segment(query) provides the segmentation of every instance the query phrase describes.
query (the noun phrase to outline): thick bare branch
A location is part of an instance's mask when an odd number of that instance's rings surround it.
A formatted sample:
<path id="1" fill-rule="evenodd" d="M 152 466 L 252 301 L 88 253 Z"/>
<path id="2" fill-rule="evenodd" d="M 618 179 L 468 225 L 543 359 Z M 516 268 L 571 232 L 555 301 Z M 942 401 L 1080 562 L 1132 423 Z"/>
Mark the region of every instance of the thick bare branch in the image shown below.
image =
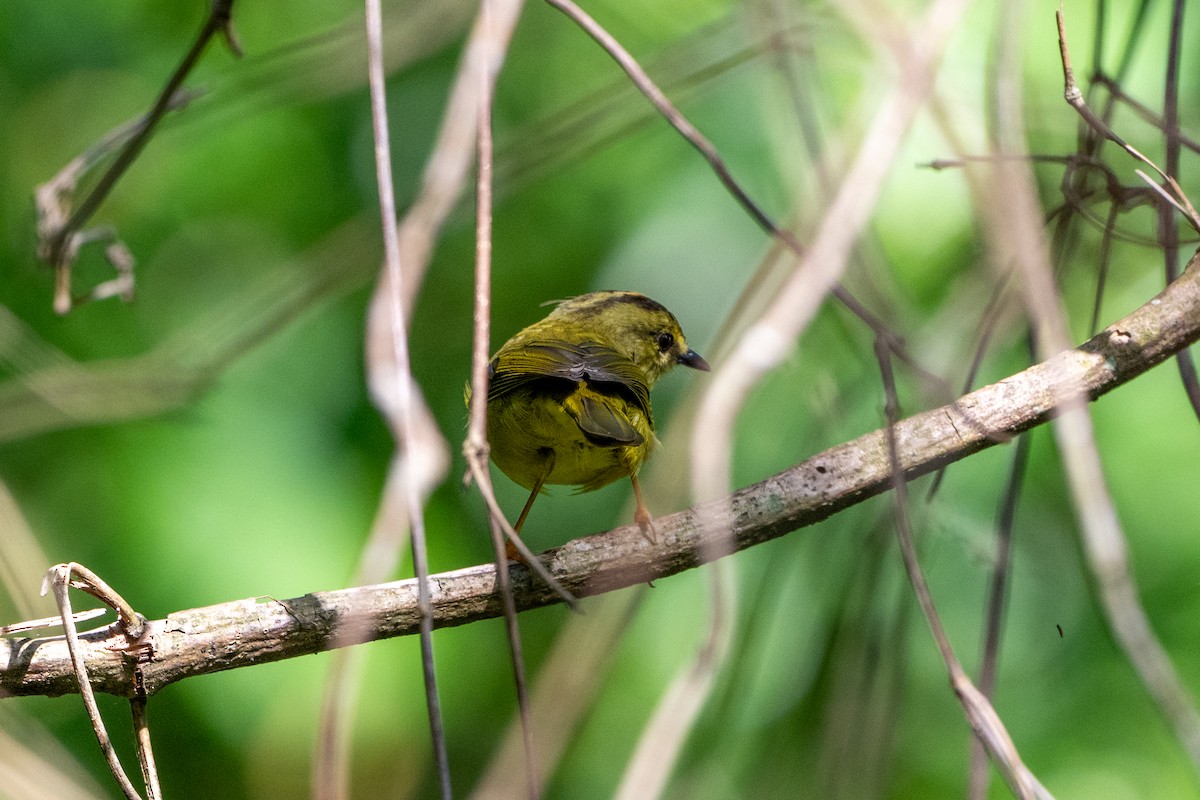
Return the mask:
<path id="1" fill-rule="evenodd" d="M 633 525 L 576 539 L 542 556 L 548 569 L 575 596 L 590 596 L 668 576 L 699 565 L 705 553 L 720 552 L 705 537 L 719 536 L 723 545 L 739 551 L 817 522 L 890 488 L 892 481 L 884 431 L 875 431 L 819 454 L 794 467 L 723 498 L 656 520 L 659 542 L 651 546 Z M 338 627 L 354 624 L 375 639 L 416 633 L 418 620 L 415 584 L 412 580 L 310 594 L 288 600 L 250 599 L 184 611 L 150 622 L 136 652 L 130 652 L 127 639 L 114 626 L 79 636 L 88 670 L 97 691 L 132 696 L 139 679 L 148 695 L 182 678 L 323 651 L 339 641 Z M 1012 435 L 1050 420 L 1063 399 L 1082 394 L 1094 399 L 1141 374 L 1200 338 L 1200 258 L 1194 257 L 1182 277 L 1149 302 L 1082 345 L 941 407 L 902 420 L 895 428 L 899 459 L 909 480 L 1009 439 Z M 37 639 L 9 638 L 0 650 L 0 695 L 55 695 L 78 691 L 64 639 L 58 637 Z M 430 576 L 435 627 L 447 627 L 498 616 L 503 612 L 492 564 Z M 517 607 L 523 610 L 559 602 L 559 596 L 522 566 L 514 564 L 511 575 Z"/>

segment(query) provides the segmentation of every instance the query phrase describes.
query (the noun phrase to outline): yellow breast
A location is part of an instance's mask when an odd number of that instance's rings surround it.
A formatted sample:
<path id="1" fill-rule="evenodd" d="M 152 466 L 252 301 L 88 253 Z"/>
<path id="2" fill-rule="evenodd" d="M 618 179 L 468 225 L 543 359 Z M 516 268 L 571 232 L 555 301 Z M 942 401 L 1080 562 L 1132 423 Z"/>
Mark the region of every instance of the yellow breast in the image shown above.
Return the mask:
<path id="1" fill-rule="evenodd" d="M 531 488 L 541 479 L 545 484 L 576 485 L 582 492 L 597 489 L 618 479 L 636 474 L 654 446 L 655 440 L 651 423 L 638 407 L 618 396 L 598 392 L 583 380 L 574 385 L 560 381 L 522 389 L 490 402 L 488 408 L 488 436 L 494 462 L 510 478 L 525 488 Z"/>

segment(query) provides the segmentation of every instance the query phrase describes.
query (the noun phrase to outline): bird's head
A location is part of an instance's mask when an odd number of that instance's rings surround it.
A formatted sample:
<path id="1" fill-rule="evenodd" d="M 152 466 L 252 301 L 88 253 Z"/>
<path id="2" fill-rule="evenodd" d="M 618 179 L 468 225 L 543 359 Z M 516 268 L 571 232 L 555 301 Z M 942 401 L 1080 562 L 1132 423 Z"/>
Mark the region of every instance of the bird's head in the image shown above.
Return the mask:
<path id="1" fill-rule="evenodd" d="M 678 321 L 663 305 L 641 294 L 624 291 L 600 291 L 579 296 L 561 302 L 547 320 L 559 319 L 595 333 L 598 340 L 630 358 L 645 374 L 650 385 L 678 364 L 708 372 L 709 366 L 703 358 L 688 346 Z"/>

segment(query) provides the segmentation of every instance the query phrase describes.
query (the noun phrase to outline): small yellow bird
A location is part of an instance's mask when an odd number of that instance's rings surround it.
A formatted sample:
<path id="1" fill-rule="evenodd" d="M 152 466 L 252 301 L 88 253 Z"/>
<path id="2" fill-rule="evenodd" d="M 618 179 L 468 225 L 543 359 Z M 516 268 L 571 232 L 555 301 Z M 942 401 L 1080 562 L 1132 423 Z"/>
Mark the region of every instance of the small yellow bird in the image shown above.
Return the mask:
<path id="1" fill-rule="evenodd" d="M 653 525 L 638 484 L 637 473 L 656 445 L 649 391 L 656 381 L 678 364 L 708 372 L 709 364 L 688 346 L 676 318 L 661 304 L 643 295 L 625 291 L 604 291 L 586 294 L 560 302 L 551 314 L 514 335 L 490 361 L 487 413 L 488 437 L 493 461 L 511 480 L 532 491 L 513 529 L 519 533 L 533 503 L 546 484 L 576 485 L 581 492 L 596 490 L 624 476 L 631 479 L 637 506 L 634 520 L 652 542 Z"/>

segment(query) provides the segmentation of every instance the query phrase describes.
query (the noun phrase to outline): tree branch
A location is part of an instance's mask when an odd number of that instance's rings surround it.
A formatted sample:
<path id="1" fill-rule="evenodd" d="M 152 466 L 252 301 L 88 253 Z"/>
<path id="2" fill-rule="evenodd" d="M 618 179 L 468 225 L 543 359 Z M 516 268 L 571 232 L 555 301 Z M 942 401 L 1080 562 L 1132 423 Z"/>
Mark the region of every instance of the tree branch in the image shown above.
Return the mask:
<path id="1" fill-rule="evenodd" d="M 576 539 L 541 556 L 552 575 L 575 596 L 590 596 L 665 577 L 695 567 L 714 554 L 745 549 L 817 522 L 887 490 L 892 484 L 885 431 L 876 431 L 833 448 L 724 498 L 657 519 L 658 544 L 650 545 L 633 525 Z M 417 633 L 419 618 L 414 580 L 309 594 L 288 600 L 254 598 L 179 612 L 149 623 L 138 641 L 129 641 L 116 625 L 79 635 L 87 667 L 95 690 L 130 697 L 140 685 L 147 695 L 183 678 L 324 651 L 345 640 L 336 634 L 346 624 L 364 631 L 363 641 Z M 910 480 L 999 443 L 1051 419 L 1062 399 L 1085 395 L 1093 400 L 1167 359 L 1200 338 L 1200 255 L 1194 256 L 1182 276 L 1152 300 L 1083 344 L 997 383 L 965 395 L 955 403 L 909 417 L 895 426 L 899 462 Z M 58 695 L 79 691 L 63 637 L 5 639 L 0 650 L 0 695 Z M 487 564 L 430 576 L 435 627 L 455 626 L 503 614 L 493 565 Z M 511 576 L 517 608 L 524 610 L 560 602 L 560 597 L 521 565 L 512 565 Z"/>

